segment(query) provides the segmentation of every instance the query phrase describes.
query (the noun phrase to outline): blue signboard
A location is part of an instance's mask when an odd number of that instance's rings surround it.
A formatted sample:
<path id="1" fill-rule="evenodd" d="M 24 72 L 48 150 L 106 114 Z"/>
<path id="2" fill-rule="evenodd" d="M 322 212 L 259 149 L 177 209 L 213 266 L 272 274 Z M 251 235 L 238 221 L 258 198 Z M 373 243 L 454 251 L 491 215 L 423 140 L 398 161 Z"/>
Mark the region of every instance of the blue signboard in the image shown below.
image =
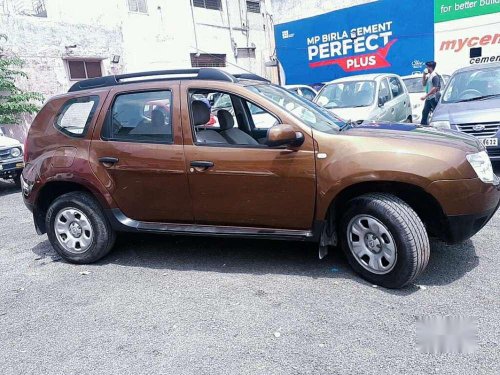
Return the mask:
<path id="1" fill-rule="evenodd" d="M 434 0 L 407 1 L 397 0 L 380 0 L 375 2 L 335 11 L 313 17 L 276 25 L 275 34 L 277 57 L 285 73 L 286 84 L 326 82 L 337 78 L 349 75 L 384 72 L 389 72 L 404 75 L 421 70 L 424 62 L 434 58 Z"/>

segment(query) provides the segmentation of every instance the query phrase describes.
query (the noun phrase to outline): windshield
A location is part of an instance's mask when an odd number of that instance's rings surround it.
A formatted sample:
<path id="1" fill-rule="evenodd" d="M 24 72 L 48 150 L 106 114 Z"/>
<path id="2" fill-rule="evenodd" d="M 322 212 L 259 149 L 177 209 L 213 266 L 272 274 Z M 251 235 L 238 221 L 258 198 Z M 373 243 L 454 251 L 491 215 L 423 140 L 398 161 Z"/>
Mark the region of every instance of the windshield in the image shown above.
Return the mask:
<path id="1" fill-rule="evenodd" d="M 422 77 L 416 77 L 414 78 L 404 78 L 403 81 L 407 88 L 409 93 L 422 93 L 426 90 L 422 84 Z"/>
<path id="2" fill-rule="evenodd" d="M 376 87 L 375 82 L 371 81 L 354 81 L 350 82 L 333 83 L 326 85 L 319 94 L 315 101 L 319 105 L 329 109 L 337 108 L 358 107 L 370 106 L 374 102 Z"/>
<path id="3" fill-rule="evenodd" d="M 500 66 L 479 70 L 467 71 L 459 72 L 452 77 L 443 95 L 442 101 L 451 103 L 455 102 L 468 101 L 485 97 L 496 96 L 500 95 Z"/>
<path id="4" fill-rule="evenodd" d="M 328 133 L 336 132 L 346 125 L 343 121 L 336 117 L 332 114 L 313 103 L 281 87 L 272 85 L 257 85 L 246 87 L 250 90 L 270 100 L 300 120 L 305 124 L 316 130 Z"/>

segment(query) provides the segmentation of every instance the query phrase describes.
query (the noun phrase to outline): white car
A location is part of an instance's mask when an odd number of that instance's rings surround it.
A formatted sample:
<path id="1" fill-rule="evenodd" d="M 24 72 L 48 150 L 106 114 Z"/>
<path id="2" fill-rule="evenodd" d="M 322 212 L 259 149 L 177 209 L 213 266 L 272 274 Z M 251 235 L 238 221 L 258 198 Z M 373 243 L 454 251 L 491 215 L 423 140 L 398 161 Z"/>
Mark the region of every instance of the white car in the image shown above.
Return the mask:
<path id="1" fill-rule="evenodd" d="M 284 87 L 288 90 L 293 92 L 307 99 L 312 101 L 316 96 L 318 92 L 311 87 L 306 85 L 286 85 L 282 87 Z"/>
<path id="2" fill-rule="evenodd" d="M 23 156 L 23 147 L 20 142 L 12 138 L 10 138 L 4 135 L 0 128 L 0 179 L 12 179 L 20 188 L 20 179 L 21 173 L 24 167 Z"/>
<path id="3" fill-rule="evenodd" d="M 398 75 L 381 73 L 382 74 L 370 74 L 353 76 L 341 78 L 330 82 L 323 87 L 314 100 L 315 103 L 329 110 L 337 116 L 343 119 L 359 123 L 366 121 L 403 122 L 411 122 L 412 117 L 410 99 L 407 89 Z"/>
<path id="4" fill-rule="evenodd" d="M 419 123 L 421 120 L 423 107 L 425 102 L 421 98 L 425 93 L 425 88 L 422 84 L 422 75 L 418 74 L 414 74 L 401 77 L 409 93 L 412 107 L 412 118 L 413 122 Z M 443 91 L 445 85 L 448 81 L 450 76 L 448 75 L 441 75 L 442 80 L 441 85 L 441 91 Z"/>

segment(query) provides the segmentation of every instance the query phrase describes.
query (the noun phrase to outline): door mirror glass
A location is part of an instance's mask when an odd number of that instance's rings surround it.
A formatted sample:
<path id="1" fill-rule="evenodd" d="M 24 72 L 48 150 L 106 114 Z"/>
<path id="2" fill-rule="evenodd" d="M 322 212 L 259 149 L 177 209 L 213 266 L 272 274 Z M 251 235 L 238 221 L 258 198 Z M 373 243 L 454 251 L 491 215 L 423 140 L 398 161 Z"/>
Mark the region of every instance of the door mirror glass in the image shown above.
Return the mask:
<path id="1" fill-rule="evenodd" d="M 301 145 L 304 141 L 304 135 L 300 132 L 296 131 L 291 125 L 282 124 L 278 124 L 271 127 L 268 131 L 266 144 L 271 147 L 283 146 L 286 145 L 292 147 L 297 147 Z"/>
<path id="2" fill-rule="evenodd" d="M 379 97 L 378 100 L 378 105 L 379 107 L 383 107 L 385 103 L 384 97 Z"/>

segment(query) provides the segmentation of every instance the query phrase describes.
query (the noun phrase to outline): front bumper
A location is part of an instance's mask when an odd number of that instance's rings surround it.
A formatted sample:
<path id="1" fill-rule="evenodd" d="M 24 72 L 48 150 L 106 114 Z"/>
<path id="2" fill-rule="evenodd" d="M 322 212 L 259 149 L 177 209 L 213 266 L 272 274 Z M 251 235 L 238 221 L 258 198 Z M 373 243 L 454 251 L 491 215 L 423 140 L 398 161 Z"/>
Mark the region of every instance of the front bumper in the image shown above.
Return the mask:
<path id="1" fill-rule="evenodd" d="M 9 178 L 20 172 L 24 167 L 23 157 L 18 157 L 20 158 L 16 158 L 1 160 L 0 163 L 0 178 Z"/>
<path id="2" fill-rule="evenodd" d="M 437 200 L 440 204 L 444 215 L 442 218 L 440 233 L 436 233 L 440 238 L 449 243 L 456 243 L 465 241 L 474 235 L 485 226 L 497 211 L 500 205 L 500 186 L 498 183 L 494 184 L 487 184 L 478 179 L 466 179 L 462 180 L 447 180 L 435 181 L 429 186 L 428 190 Z"/>
<path id="3" fill-rule="evenodd" d="M 477 233 L 485 226 L 498 210 L 499 206 L 498 204 L 496 207 L 487 211 L 478 214 L 468 215 L 460 215 L 448 216 L 447 219 L 446 232 L 444 240 L 449 243 L 458 243 L 466 241 Z"/>

